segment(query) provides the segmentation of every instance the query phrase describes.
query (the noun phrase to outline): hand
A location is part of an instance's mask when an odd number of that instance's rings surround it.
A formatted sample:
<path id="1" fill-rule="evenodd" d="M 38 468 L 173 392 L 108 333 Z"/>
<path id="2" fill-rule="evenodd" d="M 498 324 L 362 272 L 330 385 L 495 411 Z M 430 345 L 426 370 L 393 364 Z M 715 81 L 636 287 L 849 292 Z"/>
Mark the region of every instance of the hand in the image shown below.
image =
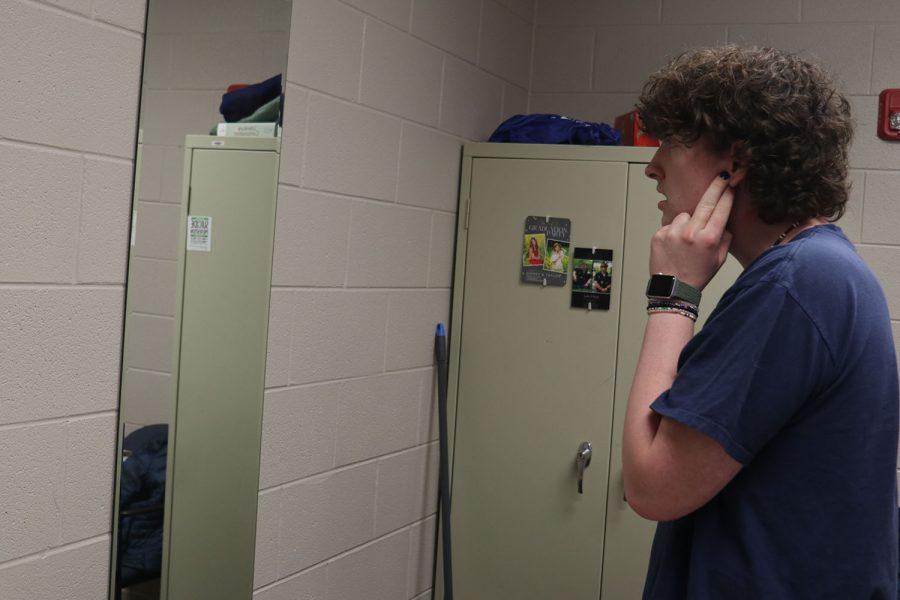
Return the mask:
<path id="1" fill-rule="evenodd" d="M 692 215 L 685 213 L 678 214 L 669 225 L 661 227 L 651 239 L 650 274 L 661 273 L 671 275 L 700 290 L 704 289 L 725 261 L 731 241 L 731 233 L 725 230 L 734 199 L 733 192 L 726 181 L 717 176 L 703 194 Z"/>

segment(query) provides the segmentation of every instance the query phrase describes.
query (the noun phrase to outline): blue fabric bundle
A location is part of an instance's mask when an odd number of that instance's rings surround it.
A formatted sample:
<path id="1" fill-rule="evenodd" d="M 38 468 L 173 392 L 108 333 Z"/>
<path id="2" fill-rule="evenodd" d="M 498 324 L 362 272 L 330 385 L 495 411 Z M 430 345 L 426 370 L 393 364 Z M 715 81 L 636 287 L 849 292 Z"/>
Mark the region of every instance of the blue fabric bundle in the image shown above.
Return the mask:
<path id="1" fill-rule="evenodd" d="M 167 441 L 168 426 L 164 424 L 147 426 L 131 434 L 125 439 L 124 448 L 133 450 L 133 454 L 123 462 L 121 476 L 119 537 L 118 544 L 118 563 L 120 584 L 125 585 L 142 580 L 160 572 L 161 566 L 167 454 Z"/>
<path id="2" fill-rule="evenodd" d="M 594 145 L 619 145 L 621 138 L 620 132 L 606 124 L 583 121 L 554 114 L 532 114 L 530 115 L 516 115 L 504 121 L 489 138 L 490 142 Z"/>
<path id="3" fill-rule="evenodd" d="M 266 80 L 235 91 L 223 94 L 219 110 L 226 122 L 235 122 L 254 113 L 257 109 L 281 95 L 281 73 Z"/>

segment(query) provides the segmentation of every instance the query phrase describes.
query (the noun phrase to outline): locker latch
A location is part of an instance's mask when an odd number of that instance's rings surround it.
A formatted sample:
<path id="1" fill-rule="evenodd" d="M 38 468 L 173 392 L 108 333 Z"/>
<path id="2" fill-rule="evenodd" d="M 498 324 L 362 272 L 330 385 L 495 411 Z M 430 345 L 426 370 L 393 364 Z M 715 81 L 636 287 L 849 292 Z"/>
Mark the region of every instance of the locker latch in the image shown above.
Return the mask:
<path id="1" fill-rule="evenodd" d="M 576 456 L 576 467 L 578 478 L 578 493 L 583 495 L 583 478 L 585 469 L 590 465 L 592 454 L 592 446 L 590 442 L 582 442 L 579 446 Z"/>

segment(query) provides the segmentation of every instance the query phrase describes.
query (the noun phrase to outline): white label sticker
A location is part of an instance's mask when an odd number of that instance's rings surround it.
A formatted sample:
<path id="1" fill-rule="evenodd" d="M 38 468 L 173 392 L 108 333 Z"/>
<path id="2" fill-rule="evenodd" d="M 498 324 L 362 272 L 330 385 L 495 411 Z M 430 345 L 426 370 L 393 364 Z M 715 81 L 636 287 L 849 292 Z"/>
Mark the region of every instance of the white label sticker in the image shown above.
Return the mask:
<path id="1" fill-rule="evenodd" d="M 200 251 L 209 252 L 211 249 L 211 236 L 212 220 L 211 216 L 196 216 L 188 215 L 187 246 L 187 251 Z"/>

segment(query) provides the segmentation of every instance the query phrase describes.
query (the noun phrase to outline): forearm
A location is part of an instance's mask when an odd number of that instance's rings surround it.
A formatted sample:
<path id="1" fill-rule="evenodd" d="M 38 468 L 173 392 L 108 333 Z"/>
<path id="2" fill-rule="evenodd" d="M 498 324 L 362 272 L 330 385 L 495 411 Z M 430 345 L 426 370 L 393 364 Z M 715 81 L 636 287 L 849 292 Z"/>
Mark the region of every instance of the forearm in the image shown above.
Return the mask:
<path id="1" fill-rule="evenodd" d="M 653 472 L 659 461 L 652 460 L 651 449 L 659 427 L 660 416 L 649 408 L 651 403 L 662 393 L 670 388 L 676 376 L 678 358 L 682 350 L 694 333 L 694 321 L 677 313 L 655 313 L 649 315 L 638 363 L 628 401 L 623 436 L 623 466 L 627 496 L 633 497 L 645 493 L 649 484 L 659 480 Z"/>

